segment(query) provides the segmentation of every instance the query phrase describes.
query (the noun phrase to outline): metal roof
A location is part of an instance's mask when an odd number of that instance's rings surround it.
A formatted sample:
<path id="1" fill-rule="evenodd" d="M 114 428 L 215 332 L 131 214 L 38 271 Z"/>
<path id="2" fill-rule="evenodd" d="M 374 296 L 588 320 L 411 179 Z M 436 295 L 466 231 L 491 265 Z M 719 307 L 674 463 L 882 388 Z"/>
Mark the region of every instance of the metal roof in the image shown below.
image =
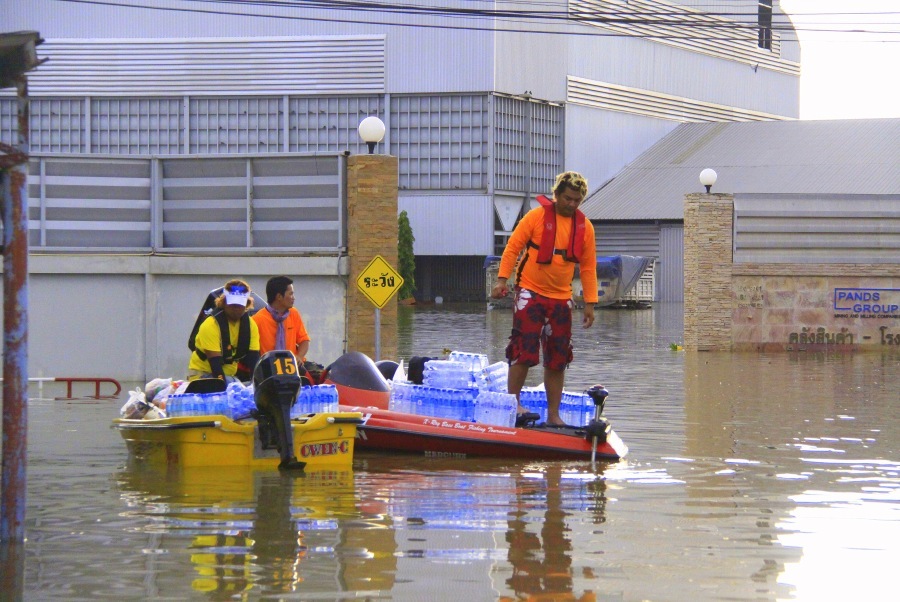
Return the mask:
<path id="1" fill-rule="evenodd" d="M 693 123 L 680 125 L 588 197 L 581 209 L 591 220 L 683 220 L 683 199 L 685 194 L 705 191 L 698 179 L 701 169 L 713 168 L 719 176 L 711 191 L 720 193 L 897 194 L 900 188 L 900 119 L 861 119 L 853 120 L 756 122 L 748 123 Z"/>

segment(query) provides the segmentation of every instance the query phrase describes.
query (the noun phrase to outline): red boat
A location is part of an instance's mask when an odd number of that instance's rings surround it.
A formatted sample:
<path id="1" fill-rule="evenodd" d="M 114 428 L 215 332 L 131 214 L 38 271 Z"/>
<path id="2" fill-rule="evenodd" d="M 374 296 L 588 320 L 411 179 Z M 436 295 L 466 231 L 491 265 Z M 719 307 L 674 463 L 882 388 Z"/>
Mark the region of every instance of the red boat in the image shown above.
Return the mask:
<path id="1" fill-rule="evenodd" d="M 384 375 L 370 358 L 361 353 L 351 352 L 339 358 L 324 372 L 324 382 L 336 385 L 342 411 L 363 412 L 363 423 L 358 428 L 357 449 L 410 452 L 434 456 L 481 456 L 546 460 L 589 460 L 593 458 L 609 461 L 617 461 L 625 456 L 628 449 L 601 415 L 585 427 L 556 427 L 537 424 L 521 428 L 507 427 L 390 411 L 388 407 L 390 396 L 390 387 Z M 602 401 L 597 405 L 602 412 Z"/>

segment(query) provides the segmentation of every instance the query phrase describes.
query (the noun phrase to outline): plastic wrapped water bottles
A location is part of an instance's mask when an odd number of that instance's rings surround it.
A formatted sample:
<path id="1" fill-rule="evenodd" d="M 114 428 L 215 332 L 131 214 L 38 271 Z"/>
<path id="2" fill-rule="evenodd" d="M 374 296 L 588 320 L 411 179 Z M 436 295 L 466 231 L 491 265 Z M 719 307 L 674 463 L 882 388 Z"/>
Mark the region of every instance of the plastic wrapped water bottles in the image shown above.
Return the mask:
<path id="1" fill-rule="evenodd" d="M 543 389 L 529 388 L 523 388 L 520 393 L 520 398 L 521 404 L 526 411 L 536 413 L 540 415 L 539 422 L 546 422 L 547 418 L 547 402 L 546 393 Z"/>
<path id="2" fill-rule="evenodd" d="M 473 374 L 474 374 L 483 369 L 487 366 L 488 359 L 486 355 L 482 354 L 478 354 L 459 351 L 452 351 L 447 358 L 451 361 L 463 363 L 468 371 Z"/>
<path id="3" fill-rule="evenodd" d="M 438 388 L 450 388 L 459 389 L 468 387 L 472 379 L 472 376 L 466 363 L 446 360 L 430 360 L 425 363 L 423 377 L 423 381 L 425 385 Z"/>
<path id="4" fill-rule="evenodd" d="M 230 382 L 225 393 L 225 400 L 227 409 L 225 415 L 233 419 L 239 419 L 249 416 L 256 407 L 253 394 L 253 388 L 252 384 L 248 387 L 238 381 Z"/>
<path id="5" fill-rule="evenodd" d="M 410 401 L 412 393 L 412 384 L 399 381 L 394 381 L 392 385 L 388 408 L 390 411 L 410 413 Z"/>
<path id="6" fill-rule="evenodd" d="M 474 410 L 474 417 L 476 423 L 491 424 L 512 428 L 515 424 L 517 405 L 516 397 L 512 394 L 482 390 L 475 399 Z"/>
<path id="7" fill-rule="evenodd" d="M 326 384 L 324 385 L 314 385 L 300 388 L 297 399 L 291 409 L 290 418 L 296 418 L 303 415 L 310 414 L 332 412 L 338 411 L 338 394 L 335 385 Z"/>
<path id="8" fill-rule="evenodd" d="M 336 386 L 331 384 L 323 384 L 321 385 L 314 385 L 320 404 L 320 412 L 330 413 L 339 411 L 339 396 Z"/>
<path id="9" fill-rule="evenodd" d="M 497 362 L 480 370 L 476 375 L 476 383 L 479 389 L 498 392 L 507 392 L 508 388 L 508 377 L 509 365 L 505 362 Z"/>
<path id="10" fill-rule="evenodd" d="M 178 417 L 197 416 L 203 414 L 200 395 L 192 393 L 170 395 L 171 401 L 167 400 L 167 417 Z"/>
<path id="11" fill-rule="evenodd" d="M 183 415 L 183 395 L 179 394 L 171 394 L 167 400 L 166 405 L 166 413 L 167 417 L 177 417 Z"/>

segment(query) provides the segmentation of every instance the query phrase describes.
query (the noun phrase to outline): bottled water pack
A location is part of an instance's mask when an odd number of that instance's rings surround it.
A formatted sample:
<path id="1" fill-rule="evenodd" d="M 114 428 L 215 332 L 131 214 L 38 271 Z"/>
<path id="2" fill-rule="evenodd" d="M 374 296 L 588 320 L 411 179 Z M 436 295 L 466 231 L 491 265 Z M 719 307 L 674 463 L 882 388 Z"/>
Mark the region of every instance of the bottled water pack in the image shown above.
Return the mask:
<path id="1" fill-rule="evenodd" d="M 332 412 L 337 412 L 339 404 L 338 394 L 335 385 L 327 384 L 302 387 L 299 392 L 297 399 L 291 409 L 290 415 L 292 419 L 303 415 L 310 414 Z"/>
<path id="2" fill-rule="evenodd" d="M 425 363 L 423 378 L 423 383 L 428 386 L 439 388 L 449 388 L 458 389 L 467 388 L 472 380 L 472 375 L 468 368 L 467 364 L 458 361 L 442 360 L 430 360 Z"/>
<path id="3" fill-rule="evenodd" d="M 516 418 L 517 404 L 515 395 L 503 392 L 482 390 L 476 398 L 474 411 L 475 423 L 490 424 L 507 427 L 514 427 Z"/>
<path id="4" fill-rule="evenodd" d="M 479 370 L 476 374 L 476 383 L 479 389 L 497 392 L 508 392 L 508 375 L 509 367 L 506 362 L 497 362 Z"/>
<path id="5" fill-rule="evenodd" d="M 207 393 L 203 394 L 193 393 L 183 393 L 185 394 L 170 395 L 167 401 L 167 417 L 218 415 L 223 415 L 231 418 L 232 414 L 225 393 Z"/>
<path id="6" fill-rule="evenodd" d="M 483 369 L 487 366 L 488 360 L 487 356 L 483 354 L 478 354 L 459 351 L 452 351 L 447 358 L 451 361 L 463 363 L 468 371 L 473 374 Z"/>
<path id="7" fill-rule="evenodd" d="M 474 390 L 467 388 L 459 389 L 395 382 L 392 388 L 389 404 L 389 410 L 425 416 L 431 416 L 462 421 L 472 421 L 474 417 Z"/>

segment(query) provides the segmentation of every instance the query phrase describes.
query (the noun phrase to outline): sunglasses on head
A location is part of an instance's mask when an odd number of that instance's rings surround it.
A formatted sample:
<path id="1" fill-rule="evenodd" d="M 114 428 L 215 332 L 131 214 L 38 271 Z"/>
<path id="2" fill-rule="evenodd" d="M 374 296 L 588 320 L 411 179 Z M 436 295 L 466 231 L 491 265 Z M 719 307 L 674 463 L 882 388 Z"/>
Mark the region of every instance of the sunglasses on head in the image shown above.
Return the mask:
<path id="1" fill-rule="evenodd" d="M 249 292 L 249 290 L 246 286 L 238 284 L 233 284 L 235 285 L 230 285 L 226 287 L 226 291 L 233 294 L 244 294 Z"/>

